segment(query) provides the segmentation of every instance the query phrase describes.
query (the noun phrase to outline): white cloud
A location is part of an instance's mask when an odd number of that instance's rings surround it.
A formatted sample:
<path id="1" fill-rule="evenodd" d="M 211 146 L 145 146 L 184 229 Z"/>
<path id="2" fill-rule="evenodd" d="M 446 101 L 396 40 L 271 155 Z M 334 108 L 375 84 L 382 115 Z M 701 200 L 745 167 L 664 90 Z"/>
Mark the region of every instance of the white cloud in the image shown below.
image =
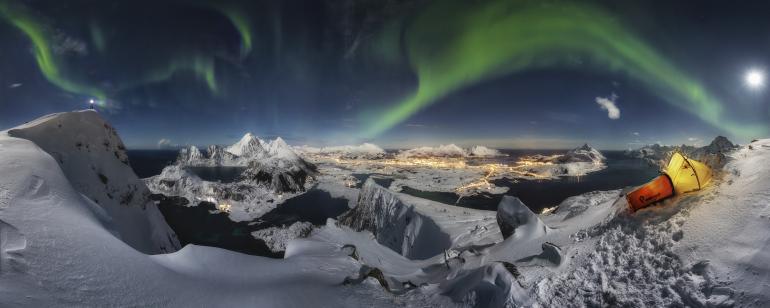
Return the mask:
<path id="1" fill-rule="evenodd" d="M 620 109 L 616 106 L 615 101 L 617 97 L 614 93 L 610 98 L 596 97 L 596 103 L 600 105 L 601 109 L 606 110 L 609 118 L 614 120 L 620 118 Z"/>
<path id="2" fill-rule="evenodd" d="M 639 136 L 641 134 L 638 132 L 633 132 L 632 134 L 636 136 Z"/>
<path id="3" fill-rule="evenodd" d="M 157 146 L 159 149 L 168 148 L 172 147 L 171 140 L 166 138 L 163 138 L 158 141 Z"/>
<path id="4" fill-rule="evenodd" d="M 693 142 L 694 141 L 698 141 L 699 139 L 700 138 L 693 137 L 689 137 L 688 140 L 689 141 Z"/>

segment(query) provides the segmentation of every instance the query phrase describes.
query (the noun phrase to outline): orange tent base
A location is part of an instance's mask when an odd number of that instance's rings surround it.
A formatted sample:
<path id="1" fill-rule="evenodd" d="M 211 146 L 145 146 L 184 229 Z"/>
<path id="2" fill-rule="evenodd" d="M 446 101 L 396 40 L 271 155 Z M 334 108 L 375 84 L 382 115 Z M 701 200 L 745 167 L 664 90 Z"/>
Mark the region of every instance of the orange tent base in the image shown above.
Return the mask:
<path id="1" fill-rule="evenodd" d="M 631 192 L 626 195 L 629 206 L 632 211 L 636 211 L 675 194 L 672 182 L 668 175 L 664 174 L 657 177 L 651 181 Z"/>

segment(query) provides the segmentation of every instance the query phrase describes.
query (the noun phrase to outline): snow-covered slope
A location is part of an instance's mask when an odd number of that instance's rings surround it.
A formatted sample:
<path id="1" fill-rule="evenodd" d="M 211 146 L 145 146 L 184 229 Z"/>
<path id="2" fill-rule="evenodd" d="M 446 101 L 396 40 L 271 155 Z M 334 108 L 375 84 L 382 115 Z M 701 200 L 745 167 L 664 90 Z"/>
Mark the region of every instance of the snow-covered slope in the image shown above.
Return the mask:
<path id="1" fill-rule="evenodd" d="M 411 259 L 425 259 L 436 255 L 446 250 L 467 245 L 482 245 L 501 240 L 500 230 L 496 227 L 495 212 L 459 208 L 394 192 L 376 184 L 373 180 L 369 178 L 362 188 L 356 206 L 339 217 L 339 223 L 359 231 L 365 230 L 373 233 L 379 243 Z"/>
<path id="2" fill-rule="evenodd" d="M 264 152 L 261 143 L 257 137 L 250 133 L 246 133 L 238 142 L 224 149 L 228 152 L 237 156 L 254 156 L 259 155 Z"/>
<path id="3" fill-rule="evenodd" d="M 169 252 L 179 249 L 179 244 L 174 233 L 168 226 L 155 205 L 149 199 L 150 192 L 141 180 L 137 178 L 130 166 L 125 152 L 125 148 L 114 128 L 107 124 L 95 111 L 85 111 L 54 114 L 40 118 L 0 134 L 6 134 L 10 137 L 22 138 L 33 142 L 35 146 L 54 158 L 74 189 L 87 197 L 101 208 L 101 218 L 105 226 L 113 231 L 124 241 L 138 250 L 148 253 Z M 41 179 L 28 184 L 34 186 L 46 186 Z"/>

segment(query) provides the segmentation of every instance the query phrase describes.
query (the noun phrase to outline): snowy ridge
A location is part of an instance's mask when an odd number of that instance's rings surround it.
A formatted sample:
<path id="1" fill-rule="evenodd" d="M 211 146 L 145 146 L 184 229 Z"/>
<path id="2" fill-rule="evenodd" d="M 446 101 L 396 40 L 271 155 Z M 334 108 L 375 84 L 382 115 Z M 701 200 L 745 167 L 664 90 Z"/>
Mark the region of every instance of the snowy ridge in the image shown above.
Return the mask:
<path id="1" fill-rule="evenodd" d="M 104 223 L 114 230 L 126 243 L 143 252 L 152 253 L 175 251 L 180 248 L 174 232 L 169 228 L 159 210 L 149 199 L 150 192 L 144 184 L 134 173 L 129 164 L 124 145 L 113 127 L 106 123 L 96 112 L 87 110 L 79 112 L 59 113 L 43 117 L 2 133 L 12 137 L 21 138 L 29 140 L 57 161 L 62 171 L 74 188 L 97 204 L 104 212 Z M 33 185 L 44 185 L 41 182 Z"/>
<path id="2" fill-rule="evenodd" d="M 451 248 L 473 244 L 485 244 L 500 240 L 500 232 L 495 223 L 494 212 L 455 208 L 440 203 L 393 192 L 377 184 L 369 178 L 362 188 L 356 206 L 339 217 L 339 223 L 359 231 L 365 230 L 373 233 L 379 243 L 411 259 L 426 259 Z M 457 221 L 459 217 L 463 218 L 461 224 Z"/>

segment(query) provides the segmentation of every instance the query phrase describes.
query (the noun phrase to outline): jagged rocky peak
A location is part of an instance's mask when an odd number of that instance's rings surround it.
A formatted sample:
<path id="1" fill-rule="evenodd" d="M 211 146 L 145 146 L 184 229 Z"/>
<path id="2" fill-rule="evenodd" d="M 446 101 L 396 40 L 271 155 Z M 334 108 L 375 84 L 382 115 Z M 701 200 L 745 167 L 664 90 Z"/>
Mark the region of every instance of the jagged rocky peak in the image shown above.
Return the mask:
<path id="1" fill-rule="evenodd" d="M 263 143 L 266 155 L 259 159 L 253 159 L 248 162 L 247 168 L 241 176 L 242 179 L 257 184 L 264 184 L 269 186 L 276 192 L 296 192 L 305 191 L 305 185 L 310 177 L 312 177 L 317 171 L 316 166 L 306 161 L 295 153 L 288 144 L 279 137 L 272 141 Z"/>
<path id="2" fill-rule="evenodd" d="M 710 144 L 705 147 L 707 152 L 714 153 L 720 152 L 722 153 L 730 151 L 738 147 L 730 141 L 730 140 L 723 136 L 717 136 Z"/>
<path id="3" fill-rule="evenodd" d="M 237 159 L 237 156 L 229 152 L 225 151 L 225 149 L 219 146 L 215 145 L 210 145 L 207 149 L 208 160 L 209 159 L 216 165 L 221 165 L 226 164 Z"/>
<path id="4" fill-rule="evenodd" d="M 177 157 L 177 162 L 187 162 L 198 161 L 204 158 L 203 154 L 201 152 L 197 147 L 193 145 L 186 148 L 181 149 L 178 156 Z"/>

